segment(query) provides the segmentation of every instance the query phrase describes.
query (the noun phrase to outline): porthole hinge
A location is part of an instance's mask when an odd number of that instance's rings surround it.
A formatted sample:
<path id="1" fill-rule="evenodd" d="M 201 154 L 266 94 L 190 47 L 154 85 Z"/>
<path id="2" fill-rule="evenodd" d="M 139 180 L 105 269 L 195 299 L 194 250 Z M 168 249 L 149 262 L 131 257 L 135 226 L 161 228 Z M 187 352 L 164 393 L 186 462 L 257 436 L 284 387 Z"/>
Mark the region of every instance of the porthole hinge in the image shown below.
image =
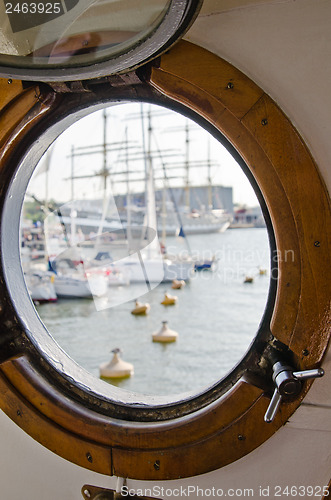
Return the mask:
<path id="1" fill-rule="evenodd" d="M 57 93 L 80 93 L 93 92 L 104 85 L 112 88 L 116 88 L 137 85 L 144 83 L 134 70 L 128 73 L 111 75 L 103 77 L 86 80 L 55 82 L 48 82 L 48 85 Z"/>
<path id="2" fill-rule="evenodd" d="M 297 371 L 286 363 L 282 361 L 276 361 L 273 365 L 272 369 L 273 371 L 272 379 L 275 387 L 274 392 L 267 410 L 264 417 L 265 422 L 271 423 L 274 419 L 280 404 L 284 398 L 294 397 L 300 394 L 302 387 L 302 381 L 304 380 L 322 377 L 324 374 L 324 370 L 320 368 L 302 371 Z"/>
<path id="3" fill-rule="evenodd" d="M 70 82 L 48 82 L 48 85 L 57 93 L 63 94 L 64 93 L 82 93 L 91 92 L 91 91 L 86 84 L 86 82 L 82 81 L 74 81 Z"/>

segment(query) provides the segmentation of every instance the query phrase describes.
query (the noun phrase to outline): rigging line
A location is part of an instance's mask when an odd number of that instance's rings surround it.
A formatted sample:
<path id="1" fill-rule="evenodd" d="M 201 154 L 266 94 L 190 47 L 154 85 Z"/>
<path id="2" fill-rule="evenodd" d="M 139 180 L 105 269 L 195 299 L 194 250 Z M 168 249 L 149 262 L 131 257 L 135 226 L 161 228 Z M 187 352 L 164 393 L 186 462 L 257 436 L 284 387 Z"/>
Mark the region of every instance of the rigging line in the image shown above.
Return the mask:
<path id="1" fill-rule="evenodd" d="M 141 254 L 141 252 L 140 250 L 137 252 L 141 267 L 145 280 L 146 286 L 147 284 L 148 291 L 150 291 L 152 290 L 150 282 L 148 276 L 145 264 L 143 258 Z"/>
<path id="2" fill-rule="evenodd" d="M 147 159 L 146 139 L 145 134 L 144 110 L 143 102 L 140 105 L 140 114 L 141 130 L 142 140 L 143 156 L 145 172 L 145 199 L 146 213 L 148 212 L 147 208 L 147 204 L 151 200 L 148 200 L 147 191 L 148 176 L 150 172 L 148 170 L 150 159 L 150 150 L 148 153 L 149 155 Z M 147 228 L 149 221 L 147 218 L 147 223 L 143 229 L 141 236 L 141 247 L 143 241 L 146 237 L 147 233 Z M 157 228 L 154 229 L 157 230 Z"/>
<path id="3" fill-rule="evenodd" d="M 154 131 L 152 131 L 153 137 L 160 159 L 164 176 L 164 180 L 166 181 L 167 189 L 169 192 L 171 199 L 172 202 L 175 208 L 176 215 L 180 226 L 180 230 L 179 235 L 183 237 L 184 237 L 185 243 L 190 256 L 192 256 L 192 254 L 189 242 L 185 234 L 185 229 L 184 231 L 183 223 L 181 218 L 176 200 L 172 189 L 170 185 L 169 178 L 166 169 L 166 165 L 164 161 L 163 160 L 162 153 L 159 147 L 157 139 L 155 135 Z"/>
<path id="4" fill-rule="evenodd" d="M 55 211 L 59 219 L 61 227 L 62 228 L 65 242 L 67 244 L 67 248 L 71 248 L 71 246 L 68 234 L 66 225 L 63 218 L 63 215 L 60 208 L 57 208 Z"/>
<path id="5" fill-rule="evenodd" d="M 110 190 L 106 184 L 104 194 L 104 198 L 108 200 L 104 208 L 101 221 L 101 224 L 98 231 L 99 237 L 103 232 L 104 224 L 106 217 L 107 210 L 109 209 L 109 204 L 112 199 L 112 201 L 114 206 L 117 208 L 115 198 L 115 187 L 114 182 L 113 175 L 118 172 L 111 172 L 111 168 L 108 165 L 108 160 L 106 166 L 104 173 L 95 174 L 100 176 L 104 175 L 106 179 L 110 178 Z M 114 164 L 118 164 L 118 159 L 125 146 L 126 149 L 128 144 L 127 139 L 127 128 L 124 133 L 124 138 L 120 141 L 116 143 L 121 146 L 118 148 L 117 157 Z M 120 215 L 117 210 L 118 219 L 120 223 L 122 223 Z M 110 191 L 109 195 L 106 194 Z"/>

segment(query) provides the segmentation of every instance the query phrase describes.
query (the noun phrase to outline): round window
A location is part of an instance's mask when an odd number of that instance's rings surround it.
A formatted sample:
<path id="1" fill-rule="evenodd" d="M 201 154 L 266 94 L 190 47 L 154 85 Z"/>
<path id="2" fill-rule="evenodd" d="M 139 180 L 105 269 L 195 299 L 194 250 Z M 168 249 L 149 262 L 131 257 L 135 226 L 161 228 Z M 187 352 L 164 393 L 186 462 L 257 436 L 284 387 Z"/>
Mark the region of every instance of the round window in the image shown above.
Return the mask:
<path id="1" fill-rule="evenodd" d="M 267 303 L 270 274 L 270 255 L 267 229 L 261 208 L 253 190 L 235 159 L 216 139 L 194 122 L 172 111 L 153 105 L 125 104 L 98 111 L 72 126 L 55 141 L 39 164 L 27 188 L 21 220 L 21 256 L 26 284 L 42 321 L 59 345 L 80 365 L 96 376 L 127 390 L 156 396 L 198 392 L 225 377 L 242 359 L 256 336 Z M 114 361 L 123 358 L 130 366 Z M 119 349 L 124 353 L 112 352 Z"/>

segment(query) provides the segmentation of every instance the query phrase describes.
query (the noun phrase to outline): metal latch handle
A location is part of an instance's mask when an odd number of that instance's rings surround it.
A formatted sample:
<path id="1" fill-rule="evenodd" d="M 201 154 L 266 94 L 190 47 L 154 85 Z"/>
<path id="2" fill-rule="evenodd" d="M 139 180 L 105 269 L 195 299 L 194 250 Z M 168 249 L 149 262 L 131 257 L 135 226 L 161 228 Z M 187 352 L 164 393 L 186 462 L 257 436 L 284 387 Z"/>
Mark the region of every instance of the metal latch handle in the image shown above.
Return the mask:
<path id="1" fill-rule="evenodd" d="M 324 370 L 320 368 L 302 371 L 296 371 L 291 367 L 280 361 L 277 361 L 273 366 L 273 380 L 275 385 L 275 389 L 269 405 L 264 417 L 265 422 L 271 423 L 274 419 L 278 409 L 283 398 L 287 396 L 296 396 L 300 393 L 302 386 L 301 380 L 311 379 L 321 377 L 324 375 Z"/>

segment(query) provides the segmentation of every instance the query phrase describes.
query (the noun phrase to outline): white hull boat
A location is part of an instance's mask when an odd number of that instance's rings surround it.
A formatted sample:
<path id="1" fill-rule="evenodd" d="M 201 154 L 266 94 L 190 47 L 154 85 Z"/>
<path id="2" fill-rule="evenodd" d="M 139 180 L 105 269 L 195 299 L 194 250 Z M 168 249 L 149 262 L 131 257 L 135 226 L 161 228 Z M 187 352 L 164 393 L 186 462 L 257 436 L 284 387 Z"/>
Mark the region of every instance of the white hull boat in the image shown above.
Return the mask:
<path id="1" fill-rule="evenodd" d="M 58 297 L 79 298 L 83 298 L 100 297 L 106 294 L 108 286 L 108 277 L 97 268 L 94 273 L 92 269 L 85 269 L 80 259 L 76 264 L 71 258 L 63 258 L 62 256 L 57 260 L 50 261 L 50 274 L 54 276 L 54 285 Z"/>
<path id="2" fill-rule="evenodd" d="M 226 231 L 230 225 L 230 218 L 227 217 L 217 218 L 212 215 L 208 216 L 194 217 L 188 215 L 182 216 L 183 229 L 185 236 L 189 235 L 202 234 L 218 233 L 222 233 Z M 176 236 L 180 235 L 180 228 L 178 224 L 174 223 L 172 224 L 166 223 L 165 227 L 161 232 L 161 228 L 158 231 L 160 235 L 164 230 L 166 235 L 167 236 Z"/>
<path id="3" fill-rule="evenodd" d="M 189 261 L 173 261 L 169 259 L 159 258 L 143 258 L 140 260 L 137 256 L 131 257 L 131 256 L 120 260 L 122 261 L 116 262 L 116 269 L 129 276 L 130 283 L 135 283 L 148 282 L 152 283 L 171 282 L 175 279 L 185 281 L 189 280 L 193 272 L 193 262 Z"/>
<path id="4" fill-rule="evenodd" d="M 101 297 L 107 293 L 107 281 L 105 277 L 101 275 L 92 275 L 88 277 L 71 275 L 55 275 L 54 282 L 55 290 L 58 297 L 77 298 L 86 298 Z"/>
<path id="5" fill-rule="evenodd" d="M 55 289 L 54 278 L 44 273 L 31 272 L 29 273 L 25 273 L 25 279 L 28 290 L 33 301 L 38 303 L 53 302 L 57 301 L 57 294 Z"/>

